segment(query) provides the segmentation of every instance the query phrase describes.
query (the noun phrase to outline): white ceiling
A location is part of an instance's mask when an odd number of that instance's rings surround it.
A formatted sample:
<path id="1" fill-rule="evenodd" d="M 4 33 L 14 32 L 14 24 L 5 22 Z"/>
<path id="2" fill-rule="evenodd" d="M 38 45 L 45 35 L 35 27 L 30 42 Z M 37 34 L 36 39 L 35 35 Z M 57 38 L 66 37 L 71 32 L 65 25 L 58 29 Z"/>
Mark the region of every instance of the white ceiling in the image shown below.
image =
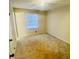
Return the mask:
<path id="1" fill-rule="evenodd" d="M 10 0 L 10 2 L 13 7 L 20 8 L 30 9 L 43 10 L 49 10 L 57 8 L 61 6 L 64 6 L 69 4 L 71 2 L 68 0 Z"/>

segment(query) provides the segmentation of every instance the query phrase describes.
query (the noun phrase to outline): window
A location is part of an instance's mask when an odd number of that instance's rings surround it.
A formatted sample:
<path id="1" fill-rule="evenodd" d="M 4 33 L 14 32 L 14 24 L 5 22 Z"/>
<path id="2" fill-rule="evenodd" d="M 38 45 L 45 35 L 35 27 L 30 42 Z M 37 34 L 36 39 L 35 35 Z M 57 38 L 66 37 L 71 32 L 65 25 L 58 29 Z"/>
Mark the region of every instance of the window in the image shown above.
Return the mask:
<path id="1" fill-rule="evenodd" d="M 29 29 L 38 28 L 39 27 L 38 22 L 38 14 L 27 14 L 26 19 L 27 20 L 26 27 Z"/>

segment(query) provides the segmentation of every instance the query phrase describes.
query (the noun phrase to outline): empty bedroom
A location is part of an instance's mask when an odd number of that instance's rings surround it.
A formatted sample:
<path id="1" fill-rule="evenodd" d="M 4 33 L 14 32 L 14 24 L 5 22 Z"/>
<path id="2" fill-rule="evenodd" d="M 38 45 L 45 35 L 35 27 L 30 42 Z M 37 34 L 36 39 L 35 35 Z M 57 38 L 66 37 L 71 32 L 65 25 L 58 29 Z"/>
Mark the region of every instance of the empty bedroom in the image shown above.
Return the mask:
<path id="1" fill-rule="evenodd" d="M 10 23 L 9 24 L 9 58 L 12 59 L 70 59 L 70 1 L 68 0 L 8 0 L 10 1 L 9 6 L 9 14 L 10 20 L 9 18 Z"/>

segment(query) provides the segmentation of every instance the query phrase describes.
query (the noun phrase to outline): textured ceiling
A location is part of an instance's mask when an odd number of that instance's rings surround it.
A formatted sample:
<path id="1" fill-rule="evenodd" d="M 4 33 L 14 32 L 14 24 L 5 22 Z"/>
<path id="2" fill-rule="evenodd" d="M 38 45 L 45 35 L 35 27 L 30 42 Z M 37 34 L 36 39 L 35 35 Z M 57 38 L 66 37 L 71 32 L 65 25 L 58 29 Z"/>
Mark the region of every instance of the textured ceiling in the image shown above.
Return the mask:
<path id="1" fill-rule="evenodd" d="M 20 8 L 30 9 L 43 10 L 48 10 L 58 8 L 58 7 L 67 5 L 71 2 L 68 0 L 10 0 L 10 2 L 13 7 Z"/>

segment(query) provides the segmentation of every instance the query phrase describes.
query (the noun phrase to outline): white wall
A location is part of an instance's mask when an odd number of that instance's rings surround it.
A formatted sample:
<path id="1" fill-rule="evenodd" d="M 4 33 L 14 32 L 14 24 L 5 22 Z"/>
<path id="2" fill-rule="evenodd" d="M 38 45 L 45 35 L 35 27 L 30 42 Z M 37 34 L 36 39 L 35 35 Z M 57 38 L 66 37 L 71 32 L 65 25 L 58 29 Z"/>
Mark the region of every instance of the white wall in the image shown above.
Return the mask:
<path id="1" fill-rule="evenodd" d="M 46 13 L 48 12 L 44 11 L 34 10 L 22 9 L 16 8 L 14 9 L 15 15 L 15 19 L 16 23 L 17 33 L 16 32 L 17 36 L 17 39 L 21 38 L 25 36 L 34 35 L 35 34 L 46 33 L 46 16 L 47 14 Z M 29 29 L 24 26 L 28 23 L 27 22 L 25 18 L 28 13 L 34 13 L 39 15 L 38 19 L 40 20 L 38 20 L 39 24 L 39 28 L 35 29 Z"/>
<path id="2" fill-rule="evenodd" d="M 70 6 L 63 6 L 65 7 L 61 7 L 57 9 L 49 11 L 48 13 L 48 17 L 47 21 L 48 25 L 47 27 L 48 29 L 47 28 L 48 33 L 64 41 L 68 43 L 70 43 L 70 29 L 69 24 L 70 26 L 69 22 L 70 24 L 69 20 L 70 22 L 70 17 L 69 12 L 70 14 L 69 7 Z"/>

